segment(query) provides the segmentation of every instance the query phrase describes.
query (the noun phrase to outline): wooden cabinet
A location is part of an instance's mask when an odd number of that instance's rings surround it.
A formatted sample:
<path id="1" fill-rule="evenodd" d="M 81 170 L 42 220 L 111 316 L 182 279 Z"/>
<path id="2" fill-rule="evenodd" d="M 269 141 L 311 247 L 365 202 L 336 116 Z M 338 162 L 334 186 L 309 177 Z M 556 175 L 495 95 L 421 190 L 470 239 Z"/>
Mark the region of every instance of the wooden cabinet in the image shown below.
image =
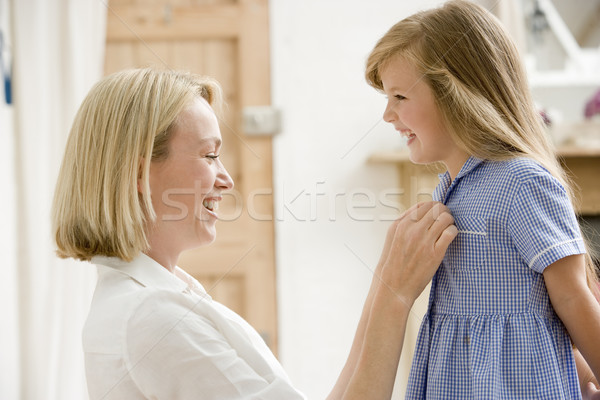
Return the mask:
<path id="1" fill-rule="evenodd" d="M 559 157 L 571 177 L 576 195 L 576 211 L 581 215 L 600 215 L 600 148 L 585 149 L 574 147 L 562 148 L 559 151 Z"/>

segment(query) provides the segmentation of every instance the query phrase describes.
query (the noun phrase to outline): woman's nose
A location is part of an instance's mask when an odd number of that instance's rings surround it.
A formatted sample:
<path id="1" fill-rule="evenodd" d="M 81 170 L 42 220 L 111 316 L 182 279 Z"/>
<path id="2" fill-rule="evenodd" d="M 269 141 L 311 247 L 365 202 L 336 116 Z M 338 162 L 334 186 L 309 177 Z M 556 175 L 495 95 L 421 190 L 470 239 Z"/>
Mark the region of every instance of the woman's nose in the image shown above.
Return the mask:
<path id="1" fill-rule="evenodd" d="M 220 168 L 215 185 L 224 190 L 229 190 L 233 188 L 234 186 L 234 182 L 233 180 L 226 169 L 223 164 L 222 165 L 221 163 Z"/>

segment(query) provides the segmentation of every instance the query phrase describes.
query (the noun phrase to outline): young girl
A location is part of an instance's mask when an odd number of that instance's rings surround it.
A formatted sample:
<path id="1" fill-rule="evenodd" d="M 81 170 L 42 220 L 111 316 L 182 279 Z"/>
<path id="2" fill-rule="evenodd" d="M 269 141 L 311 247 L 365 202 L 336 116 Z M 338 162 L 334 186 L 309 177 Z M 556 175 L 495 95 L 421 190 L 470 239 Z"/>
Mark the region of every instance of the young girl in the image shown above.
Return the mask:
<path id="1" fill-rule="evenodd" d="M 380 39 L 368 58 L 366 76 L 369 84 L 388 95 L 388 103 L 382 118 L 408 139 L 411 161 L 418 163 L 444 162 L 447 169 L 434 193 L 434 200 L 443 202 L 452 211 L 459 234 L 448 250 L 432 284 L 429 308 L 421 326 L 406 395 L 406 399 L 535 399 L 576 399 L 581 397 L 572 342 L 580 351 L 596 378 L 600 377 L 600 312 L 595 269 L 585 247 L 572 206 L 570 189 L 565 174 L 557 161 L 529 93 L 526 77 L 514 45 L 495 18 L 481 7 L 465 1 L 450 1 L 441 8 L 418 13 L 396 24 Z"/>

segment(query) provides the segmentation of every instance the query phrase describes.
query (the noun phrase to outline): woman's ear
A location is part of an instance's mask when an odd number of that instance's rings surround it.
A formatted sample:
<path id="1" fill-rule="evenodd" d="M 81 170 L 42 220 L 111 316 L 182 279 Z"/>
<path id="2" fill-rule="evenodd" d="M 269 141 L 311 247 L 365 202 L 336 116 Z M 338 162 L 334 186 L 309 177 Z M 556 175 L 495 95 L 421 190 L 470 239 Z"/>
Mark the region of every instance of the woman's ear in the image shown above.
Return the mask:
<path id="1" fill-rule="evenodd" d="M 144 192 L 144 186 L 145 186 L 142 178 L 143 176 L 143 170 L 145 162 L 145 158 L 141 156 L 138 167 L 137 180 L 137 189 L 138 193 L 143 194 Z"/>

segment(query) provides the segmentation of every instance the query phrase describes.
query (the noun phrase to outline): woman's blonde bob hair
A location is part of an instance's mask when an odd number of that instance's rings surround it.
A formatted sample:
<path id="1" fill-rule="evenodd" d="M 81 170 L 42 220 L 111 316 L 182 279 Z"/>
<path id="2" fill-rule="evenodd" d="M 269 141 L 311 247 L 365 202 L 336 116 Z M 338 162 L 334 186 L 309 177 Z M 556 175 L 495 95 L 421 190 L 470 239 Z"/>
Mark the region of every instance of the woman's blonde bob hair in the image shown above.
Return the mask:
<path id="1" fill-rule="evenodd" d="M 559 180 L 573 201 L 573 196 L 570 181 L 556 157 L 554 149 L 531 97 L 526 74 L 515 45 L 496 18 L 482 7 L 468 1 L 457 0 L 446 3 L 440 7 L 417 13 L 395 24 L 378 42 L 367 58 L 365 75 L 367 82 L 377 90 L 384 91 L 380 73 L 396 57 L 401 57 L 416 67 L 423 80 L 431 89 L 444 123 L 455 143 L 469 154 L 485 160 L 504 160 L 516 157 L 528 157 L 537 161 Z M 597 276 L 589 251 L 587 257 L 588 283 L 598 297 Z"/>
<path id="2" fill-rule="evenodd" d="M 149 176 L 150 162 L 167 158 L 169 139 L 179 116 L 196 98 L 204 98 L 211 106 L 219 108 L 221 104 L 221 88 L 215 80 L 183 72 L 148 68 L 121 71 L 105 77 L 92 88 L 80 107 L 70 132 L 56 186 L 52 213 L 53 231 L 59 257 L 89 260 L 96 255 L 113 256 L 129 261 L 148 248 L 147 229 L 156 218 L 149 193 Z M 138 179 L 141 186 L 138 191 Z"/>

